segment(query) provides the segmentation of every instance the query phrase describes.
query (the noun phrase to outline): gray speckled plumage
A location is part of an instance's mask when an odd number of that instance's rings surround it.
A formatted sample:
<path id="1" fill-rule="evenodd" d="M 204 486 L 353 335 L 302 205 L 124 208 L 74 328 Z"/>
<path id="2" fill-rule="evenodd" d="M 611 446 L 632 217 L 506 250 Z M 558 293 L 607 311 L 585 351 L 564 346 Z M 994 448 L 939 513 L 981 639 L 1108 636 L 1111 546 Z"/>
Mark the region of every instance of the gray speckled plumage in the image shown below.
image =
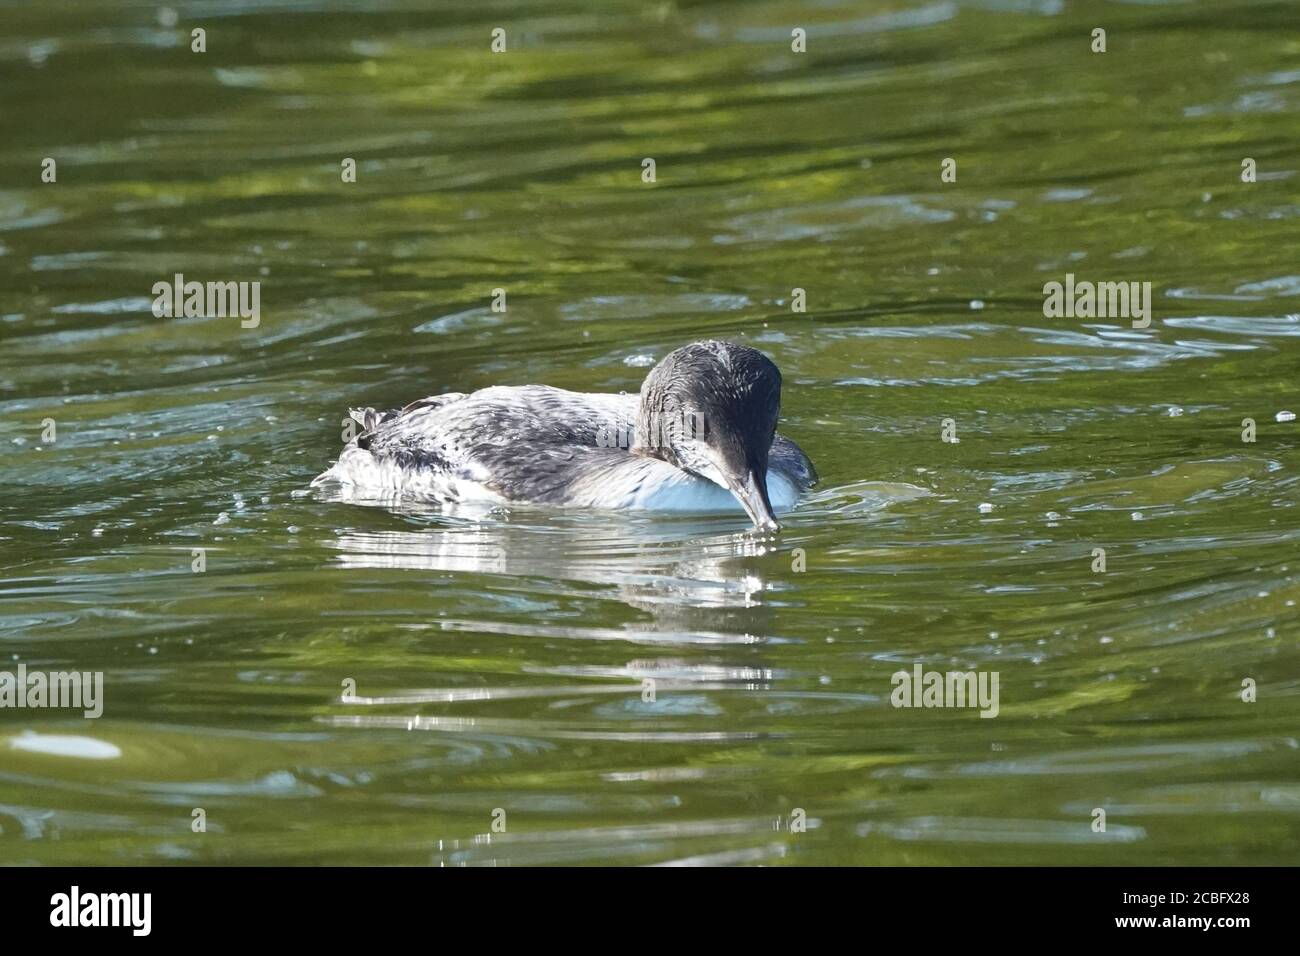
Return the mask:
<path id="1" fill-rule="evenodd" d="M 774 433 L 781 381 L 774 365 L 754 349 L 711 341 L 676 350 L 652 371 L 640 396 L 580 393 L 545 386 L 491 387 L 468 394 L 452 393 L 420 400 L 398 410 L 381 413 L 368 409 L 352 412 L 364 431 L 348 444 L 336 465 L 313 484 L 351 486 L 354 490 L 456 501 L 483 498 L 564 506 L 706 510 L 736 505 L 728 492 L 690 466 L 711 470 L 713 465 L 696 457 L 728 459 L 762 458 L 774 500 L 784 508 L 817 480 L 811 461 L 794 442 Z M 679 433 L 682 414 L 695 411 L 711 430 L 703 442 Z M 764 443 L 766 454 L 752 451 L 754 443 Z M 650 430 L 664 439 L 646 441 Z"/>

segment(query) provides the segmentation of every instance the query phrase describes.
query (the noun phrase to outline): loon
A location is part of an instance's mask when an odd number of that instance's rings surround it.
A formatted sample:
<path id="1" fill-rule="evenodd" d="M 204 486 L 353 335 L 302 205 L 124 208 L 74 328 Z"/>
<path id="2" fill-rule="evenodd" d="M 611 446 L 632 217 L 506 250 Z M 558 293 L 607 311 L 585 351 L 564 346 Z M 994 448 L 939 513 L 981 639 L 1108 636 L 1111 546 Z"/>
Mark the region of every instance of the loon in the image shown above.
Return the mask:
<path id="1" fill-rule="evenodd" d="M 744 511 L 760 531 L 778 530 L 776 511 L 788 510 L 818 479 L 811 461 L 795 442 L 776 433 L 782 377 L 776 365 L 759 350 L 728 342 L 704 340 L 672 351 L 649 372 L 639 395 L 582 393 L 539 385 L 489 387 L 470 393 L 448 393 L 419 400 L 398 410 L 352 409 L 350 415 L 363 431 L 347 444 L 335 465 L 312 481 L 313 487 L 334 489 L 352 498 L 394 497 L 445 502 L 525 503 L 591 509 L 711 512 Z"/>

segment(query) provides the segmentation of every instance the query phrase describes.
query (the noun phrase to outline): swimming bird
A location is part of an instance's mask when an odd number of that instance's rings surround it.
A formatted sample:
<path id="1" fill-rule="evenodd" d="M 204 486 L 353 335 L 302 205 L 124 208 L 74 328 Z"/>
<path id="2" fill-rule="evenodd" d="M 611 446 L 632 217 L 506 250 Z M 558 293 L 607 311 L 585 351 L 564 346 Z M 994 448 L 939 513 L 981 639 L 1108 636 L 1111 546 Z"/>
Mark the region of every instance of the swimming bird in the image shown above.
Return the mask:
<path id="1" fill-rule="evenodd" d="M 759 350 L 728 342 L 704 340 L 672 351 L 650 371 L 638 395 L 582 393 L 539 385 L 489 387 L 470 393 L 449 393 L 419 400 L 398 410 L 353 409 L 350 416 L 364 430 L 348 443 L 337 462 L 312 482 L 315 487 L 333 488 L 352 498 L 405 498 L 451 502 L 521 502 L 577 508 L 715 512 L 742 509 L 761 531 L 779 529 L 775 511 L 789 509 L 818 478 L 812 463 L 796 443 L 776 433 L 782 377 L 776 365 Z"/>

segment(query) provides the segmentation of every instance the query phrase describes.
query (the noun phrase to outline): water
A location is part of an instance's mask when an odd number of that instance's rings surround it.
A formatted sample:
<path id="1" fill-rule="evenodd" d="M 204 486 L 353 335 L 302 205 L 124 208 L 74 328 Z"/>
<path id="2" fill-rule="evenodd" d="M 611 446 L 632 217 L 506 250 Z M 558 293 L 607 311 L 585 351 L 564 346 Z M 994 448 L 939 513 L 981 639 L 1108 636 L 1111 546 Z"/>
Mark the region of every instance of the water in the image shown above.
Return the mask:
<path id="1" fill-rule="evenodd" d="M 103 671 L 104 714 L 0 709 L 0 861 L 11 863 L 1084 863 L 1295 863 L 1300 838 L 1297 457 L 1300 355 L 1297 168 L 1300 91 L 1294 9 L 1289 3 L 1066 3 L 1049 0 L 896 3 L 510 4 L 177 2 L 173 29 L 146 3 L 49 1 L 0 9 L 0 480 L 0 660 L 7 669 Z M 650 359 L 709 335 L 762 347 L 785 372 L 784 430 L 812 455 L 824 482 L 776 539 L 753 537 L 731 518 L 558 514 L 525 508 L 489 515 L 345 505 L 300 494 L 337 452 L 345 409 L 506 382 L 635 391 Z M 179 272 L 199 281 L 261 281 L 261 321 L 153 317 L 151 286 Z M 1083 280 L 1153 282 L 1153 320 L 1044 318 L 1042 286 L 1069 273 Z M 891 674 L 915 666 L 999 674 L 1000 710 L 892 708 Z M 189 52 L 190 26 L 207 26 L 207 53 Z M 790 53 L 791 26 L 808 29 L 808 53 Z M 508 52 L 489 53 L 494 26 L 507 28 Z M 1108 52 L 1088 50 L 1096 25 L 1108 29 Z M 44 157 L 57 159 L 57 183 L 39 182 Z M 957 182 L 939 181 L 943 158 L 957 159 Z M 508 312 L 489 309 L 493 288 L 507 289 Z M 342 158 L 357 159 L 357 182 L 341 182 Z"/>

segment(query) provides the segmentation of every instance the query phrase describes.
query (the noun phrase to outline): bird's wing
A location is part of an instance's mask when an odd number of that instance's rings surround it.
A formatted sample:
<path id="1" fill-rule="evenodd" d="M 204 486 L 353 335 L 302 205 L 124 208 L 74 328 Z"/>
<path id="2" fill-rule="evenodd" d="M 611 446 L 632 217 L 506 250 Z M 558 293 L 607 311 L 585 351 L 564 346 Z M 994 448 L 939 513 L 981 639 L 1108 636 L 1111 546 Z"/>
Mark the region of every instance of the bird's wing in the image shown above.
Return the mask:
<path id="1" fill-rule="evenodd" d="M 408 468 L 433 468 L 511 490 L 510 497 L 539 500 L 525 489 L 559 484 L 582 450 L 609 451 L 626 457 L 634 426 L 637 396 L 579 393 L 543 386 L 491 387 L 466 395 L 438 396 L 413 403 L 400 410 L 363 423 L 369 428 L 355 443 L 379 460 L 387 459 Z M 523 473 L 535 468 L 535 479 Z"/>
<path id="2" fill-rule="evenodd" d="M 774 437 L 769 453 L 769 469 L 780 473 L 792 482 L 799 493 L 805 491 L 818 482 L 818 475 L 811 461 L 797 443 L 777 433 Z"/>

